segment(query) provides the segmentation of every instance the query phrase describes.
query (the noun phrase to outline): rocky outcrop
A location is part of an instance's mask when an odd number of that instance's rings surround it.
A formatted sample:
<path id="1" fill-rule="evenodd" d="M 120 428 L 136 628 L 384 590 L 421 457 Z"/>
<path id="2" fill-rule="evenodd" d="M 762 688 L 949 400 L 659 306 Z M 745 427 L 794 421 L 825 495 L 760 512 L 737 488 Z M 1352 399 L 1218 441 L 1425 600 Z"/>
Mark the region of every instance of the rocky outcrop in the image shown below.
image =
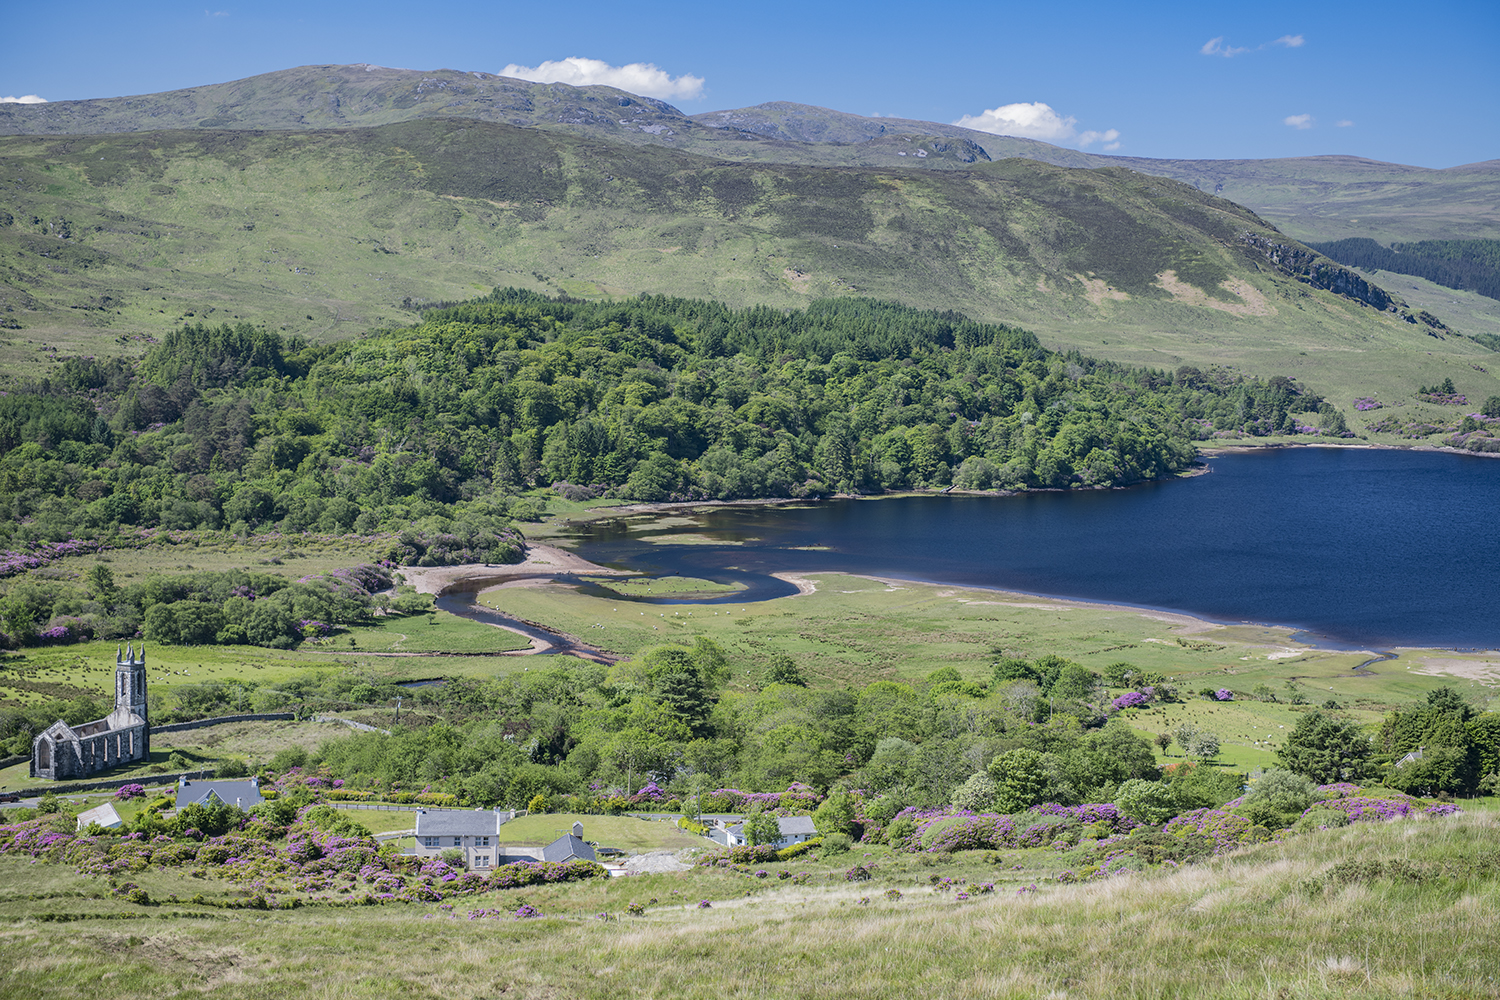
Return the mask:
<path id="1" fill-rule="evenodd" d="M 1406 304 L 1351 270 L 1319 253 L 1299 244 L 1278 242 L 1272 238 L 1246 231 L 1239 235 L 1240 242 L 1256 251 L 1284 274 L 1317 288 L 1323 289 L 1383 311 L 1402 312 Z"/>

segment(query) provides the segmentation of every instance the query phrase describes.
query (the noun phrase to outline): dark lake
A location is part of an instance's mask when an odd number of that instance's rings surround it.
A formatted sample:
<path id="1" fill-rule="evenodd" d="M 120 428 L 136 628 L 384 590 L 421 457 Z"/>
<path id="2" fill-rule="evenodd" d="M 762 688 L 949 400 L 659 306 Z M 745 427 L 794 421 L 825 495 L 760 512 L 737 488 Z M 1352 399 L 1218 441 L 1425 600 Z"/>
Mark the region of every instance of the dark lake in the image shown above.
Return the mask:
<path id="1" fill-rule="evenodd" d="M 580 528 L 578 554 L 595 561 L 647 572 L 740 581 L 750 587 L 724 602 L 743 602 L 791 593 L 793 588 L 767 573 L 841 571 L 940 583 L 968 585 L 1180 611 L 1219 621 L 1295 626 L 1320 645 L 1498 648 L 1500 637 L 1500 461 L 1429 452 L 1308 448 L 1232 454 L 1208 459 L 1209 475 L 1112 491 L 1038 493 L 1009 497 L 928 496 L 770 507 L 707 508 L 693 513 L 697 525 L 662 527 L 622 517 Z M 655 544 L 652 537 L 686 532 L 706 536 L 701 544 Z"/>

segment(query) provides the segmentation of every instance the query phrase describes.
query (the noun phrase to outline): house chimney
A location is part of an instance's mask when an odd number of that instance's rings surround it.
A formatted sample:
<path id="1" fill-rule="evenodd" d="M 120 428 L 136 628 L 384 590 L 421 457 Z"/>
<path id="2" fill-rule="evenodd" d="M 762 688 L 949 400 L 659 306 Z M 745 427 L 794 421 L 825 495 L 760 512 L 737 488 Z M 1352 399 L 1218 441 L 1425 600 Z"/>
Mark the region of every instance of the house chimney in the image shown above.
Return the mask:
<path id="1" fill-rule="evenodd" d="M 581 839 L 582 839 L 583 831 L 583 827 L 581 821 L 575 821 L 572 827 L 572 835 Z"/>

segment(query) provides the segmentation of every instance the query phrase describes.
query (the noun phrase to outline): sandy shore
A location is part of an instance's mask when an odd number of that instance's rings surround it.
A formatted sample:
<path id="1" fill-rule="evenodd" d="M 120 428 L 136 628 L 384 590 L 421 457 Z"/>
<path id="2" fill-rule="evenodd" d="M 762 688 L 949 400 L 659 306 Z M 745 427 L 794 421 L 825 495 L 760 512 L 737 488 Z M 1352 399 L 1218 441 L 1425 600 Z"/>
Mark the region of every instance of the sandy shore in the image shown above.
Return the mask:
<path id="1" fill-rule="evenodd" d="M 579 574 L 613 576 L 630 576 L 635 574 L 598 565 L 560 548 L 537 543 L 528 543 L 525 548 L 526 557 L 522 562 L 513 564 L 468 564 L 438 567 L 405 567 L 398 572 L 419 592 L 440 596 L 456 590 L 477 590 L 523 580 L 546 580 L 561 575 Z"/>
<path id="2" fill-rule="evenodd" d="M 1424 444 L 1402 445 L 1361 441 L 1357 443 L 1320 442 L 1283 442 L 1260 444 L 1245 442 L 1235 442 L 1198 449 L 1198 454 L 1203 457 L 1210 457 L 1258 451 L 1317 448 L 1360 450 L 1385 450 L 1441 453 L 1488 458 L 1500 458 L 1500 453 L 1490 452 L 1480 452 L 1448 446 Z"/>

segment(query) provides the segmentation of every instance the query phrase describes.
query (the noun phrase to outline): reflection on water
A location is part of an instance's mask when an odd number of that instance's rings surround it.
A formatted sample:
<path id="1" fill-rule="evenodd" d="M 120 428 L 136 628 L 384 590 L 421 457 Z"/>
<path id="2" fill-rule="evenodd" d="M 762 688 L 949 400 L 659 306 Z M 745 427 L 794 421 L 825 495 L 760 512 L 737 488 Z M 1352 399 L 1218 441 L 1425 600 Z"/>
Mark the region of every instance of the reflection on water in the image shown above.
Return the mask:
<path id="1" fill-rule="evenodd" d="M 730 604 L 790 595 L 796 589 L 770 573 L 847 572 L 1177 610 L 1227 622 L 1249 621 L 1300 628 L 1323 644 L 1500 647 L 1500 619 L 1491 608 L 1500 588 L 1500 536 L 1493 524 L 1500 507 L 1500 461 L 1432 453 L 1342 449 L 1290 449 L 1214 457 L 1211 475 L 1120 490 L 1033 493 L 1007 498 L 950 495 L 675 511 L 666 517 L 624 516 L 576 526 L 576 552 L 593 561 L 654 576 L 678 575 L 744 585 L 745 590 L 708 597 L 622 597 L 592 583 L 581 584 L 597 596 L 655 604 Z M 694 544 L 659 544 L 658 540 L 693 535 Z"/>

